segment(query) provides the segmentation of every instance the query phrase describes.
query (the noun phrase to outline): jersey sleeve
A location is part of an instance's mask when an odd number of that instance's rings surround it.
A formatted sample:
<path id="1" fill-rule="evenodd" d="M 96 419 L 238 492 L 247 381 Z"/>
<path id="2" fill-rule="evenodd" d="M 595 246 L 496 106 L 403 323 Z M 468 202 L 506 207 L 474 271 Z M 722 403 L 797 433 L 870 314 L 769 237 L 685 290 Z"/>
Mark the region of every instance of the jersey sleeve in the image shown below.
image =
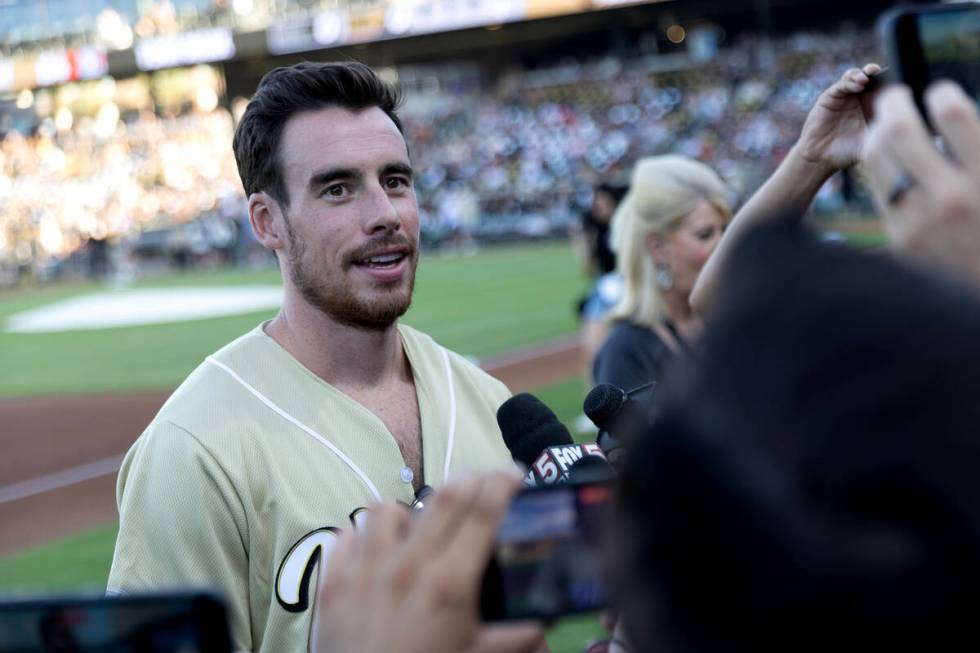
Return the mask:
<path id="1" fill-rule="evenodd" d="M 228 473 L 205 446 L 189 432 L 170 422 L 154 422 L 125 457 L 117 483 L 117 498 L 120 516 L 120 526 L 108 582 L 108 593 L 121 593 L 180 588 L 202 588 L 216 591 L 224 597 L 228 609 L 233 643 L 236 650 L 252 650 L 248 595 L 248 525 L 243 504 Z"/>

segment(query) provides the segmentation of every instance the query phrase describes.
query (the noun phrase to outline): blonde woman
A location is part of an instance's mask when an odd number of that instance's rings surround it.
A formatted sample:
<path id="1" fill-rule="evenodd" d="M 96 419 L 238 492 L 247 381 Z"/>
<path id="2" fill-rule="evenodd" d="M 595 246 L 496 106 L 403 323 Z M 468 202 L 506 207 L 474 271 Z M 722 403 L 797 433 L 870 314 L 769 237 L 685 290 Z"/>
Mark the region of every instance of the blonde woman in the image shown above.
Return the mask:
<path id="1" fill-rule="evenodd" d="M 612 223 L 612 243 L 617 255 L 617 269 L 624 281 L 623 297 L 610 314 L 615 324 L 593 363 L 593 372 L 595 383 L 611 383 L 626 390 L 657 380 L 666 361 L 674 354 L 683 350 L 699 333 L 701 324 L 690 307 L 689 296 L 700 271 L 717 244 L 732 213 L 729 190 L 719 176 L 708 166 L 686 157 L 670 155 L 641 159 L 634 168 L 629 191 L 615 213 Z"/>

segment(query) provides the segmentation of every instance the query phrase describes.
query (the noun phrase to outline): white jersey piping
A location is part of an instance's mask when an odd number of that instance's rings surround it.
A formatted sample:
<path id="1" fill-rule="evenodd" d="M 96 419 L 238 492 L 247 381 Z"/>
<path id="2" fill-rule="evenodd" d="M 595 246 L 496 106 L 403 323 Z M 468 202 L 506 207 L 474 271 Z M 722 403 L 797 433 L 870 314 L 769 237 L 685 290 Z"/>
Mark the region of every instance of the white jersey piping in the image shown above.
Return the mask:
<path id="1" fill-rule="evenodd" d="M 448 483 L 449 479 L 450 469 L 454 445 L 454 440 L 456 424 L 456 401 L 452 371 L 449 358 L 447 351 L 443 347 L 442 352 L 446 370 L 449 401 L 449 418 L 447 444 L 444 469 L 444 483 Z"/>
<path id="2" fill-rule="evenodd" d="M 247 382 L 243 378 L 230 368 L 209 355 L 205 360 L 218 367 L 227 373 L 240 384 L 268 407 L 283 418 L 302 430 L 329 449 L 357 475 L 368 488 L 376 499 L 382 501 L 383 497 L 367 475 L 349 458 L 338 448 L 321 435 L 288 413 Z M 456 406 L 453 406 L 453 414 Z"/>

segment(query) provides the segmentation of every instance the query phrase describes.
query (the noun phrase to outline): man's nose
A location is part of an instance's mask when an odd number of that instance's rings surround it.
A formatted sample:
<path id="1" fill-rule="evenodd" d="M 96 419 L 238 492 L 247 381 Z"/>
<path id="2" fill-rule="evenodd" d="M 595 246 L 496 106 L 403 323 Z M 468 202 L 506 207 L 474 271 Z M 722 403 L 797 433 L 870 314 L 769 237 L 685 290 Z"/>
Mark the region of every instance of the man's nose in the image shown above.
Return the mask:
<path id="1" fill-rule="evenodd" d="M 365 230 L 369 233 L 380 231 L 395 231 L 401 229 L 401 218 L 391 198 L 380 185 L 371 190 L 365 216 Z"/>

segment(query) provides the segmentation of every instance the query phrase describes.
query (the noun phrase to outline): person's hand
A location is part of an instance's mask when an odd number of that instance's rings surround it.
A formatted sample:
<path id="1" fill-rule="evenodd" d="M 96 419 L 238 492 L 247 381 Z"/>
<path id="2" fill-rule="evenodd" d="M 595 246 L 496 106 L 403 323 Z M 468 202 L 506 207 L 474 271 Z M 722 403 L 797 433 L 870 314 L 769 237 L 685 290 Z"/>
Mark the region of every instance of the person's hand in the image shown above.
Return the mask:
<path id="1" fill-rule="evenodd" d="M 795 148 L 802 159 L 832 173 L 854 165 L 859 162 L 867 128 L 866 115 L 862 106 L 863 94 L 873 75 L 882 70 L 877 64 L 870 63 L 861 68 L 849 69 L 830 87 L 821 93 L 806 119 L 800 137 Z"/>
<path id="2" fill-rule="evenodd" d="M 886 89 L 876 101 L 875 115 L 864 152 L 864 159 L 872 191 L 893 245 L 906 258 L 953 273 L 980 288 L 980 115 L 974 102 L 953 82 L 938 82 L 926 90 L 925 101 L 930 120 L 943 140 L 950 157 L 944 156 L 937 148 L 915 105 L 910 90 L 903 86 Z"/>
<path id="3" fill-rule="evenodd" d="M 847 70 L 838 81 L 820 95 L 807 117 L 799 139 L 776 170 L 735 215 L 714 251 L 699 275 L 690 297 L 691 306 L 700 317 L 710 316 L 726 265 L 742 236 L 757 226 L 778 221 L 801 221 L 818 191 L 836 171 L 858 163 L 867 130 L 865 108 L 872 93 L 867 92 L 872 76 L 881 70 L 877 64 L 867 64 L 861 69 Z"/>
<path id="4" fill-rule="evenodd" d="M 414 519 L 403 507 L 388 503 L 372 509 L 361 532 L 345 531 L 336 544 L 319 587 L 311 635 L 311 651 L 337 653 L 455 653 L 462 651 L 512 653 L 536 651 L 544 644 L 543 628 L 536 624 L 482 625 L 478 613 L 480 582 L 490 554 L 495 533 L 520 480 L 511 475 L 494 474 L 458 485 L 449 485 L 438 492 L 422 516 Z"/>

